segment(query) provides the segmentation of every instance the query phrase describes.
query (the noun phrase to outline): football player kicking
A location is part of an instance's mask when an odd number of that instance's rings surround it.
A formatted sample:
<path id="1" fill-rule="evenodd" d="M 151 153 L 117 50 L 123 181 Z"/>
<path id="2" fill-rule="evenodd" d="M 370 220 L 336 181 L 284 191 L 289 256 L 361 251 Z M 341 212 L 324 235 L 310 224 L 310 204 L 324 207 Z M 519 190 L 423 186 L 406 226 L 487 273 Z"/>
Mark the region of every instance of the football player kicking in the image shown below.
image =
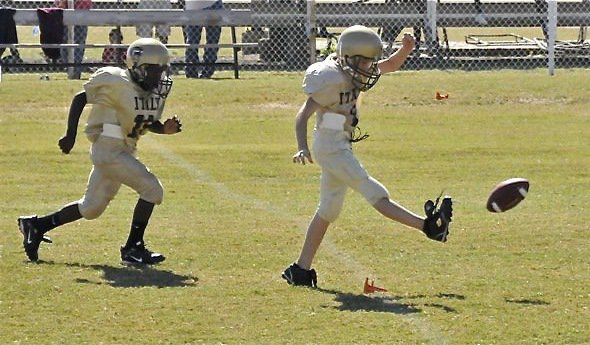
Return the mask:
<path id="1" fill-rule="evenodd" d="M 308 97 L 296 115 L 295 128 L 298 151 L 293 157 L 293 163 L 313 163 L 307 140 L 307 123 L 312 115 L 316 113 L 316 124 L 314 130 L 313 156 L 321 168 L 319 205 L 315 214 L 308 227 L 303 247 L 297 261 L 284 270 L 282 277 L 290 284 L 317 287 L 317 275 L 311 264 L 329 225 L 336 220 L 342 208 L 345 195 L 348 187 L 358 192 L 379 212 L 386 217 L 422 231 L 431 239 L 443 242 L 447 240 L 452 214 L 452 202 L 450 197 L 444 197 L 440 204 L 428 200 L 425 205 L 426 218 L 411 212 L 390 199 L 388 190 L 378 181 L 370 176 L 353 154 L 351 143 L 365 139 L 367 135 L 363 135 L 358 128 L 359 115 L 357 107 L 357 102 L 360 92 L 367 91 L 376 84 L 381 74 L 397 71 L 415 47 L 415 40 L 410 34 L 404 34 L 401 48 L 386 59 L 380 60 L 382 53 L 382 42 L 377 34 L 364 26 L 356 25 L 343 30 L 337 45 L 337 52 L 327 57 L 324 61 L 313 64 L 306 71 L 303 82 L 303 88 Z"/>
<path id="2" fill-rule="evenodd" d="M 18 218 L 18 225 L 23 237 L 23 245 L 29 261 L 37 261 L 39 245 L 42 241 L 51 242 L 44 234 L 57 227 L 82 218 L 94 219 L 100 216 L 117 193 L 122 184 L 129 186 L 140 195 L 134 210 L 128 241 L 120 250 L 122 262 L 126 264 L 155 264 L 165 260 L 164 255 L 147 250 L 143 236 L 155 205 L 161 203 L 163 198 L 163 188 L 157 177 L 142 163 L 135 156 L 137 140 L 148 131 L 159 134 L 174 134 L 181 131 L 181 123 L 176 116 L 160 122 L 166 98 L 172 86 L 168 73 L 169 63 L 169 51 L 161 42 L 150 38 L 143 38 L 132 43 L 127 50 L 126 63 L 128 68 L 106 67 L 98 69 L 84 85 L 84 90 L 74 96 L 69 112 L 66 134 L 59 140 L 58 145 L 63 153 L 68 154 L 74 146 L 79 119 L 87 102 L 93 105 L 84 131 L 91 142 L 90 154 L 93 165 L 89 177 L 86 191 L 82 199 L 66 205 L 58 211 L 43 217 L 25 216 Z"/>

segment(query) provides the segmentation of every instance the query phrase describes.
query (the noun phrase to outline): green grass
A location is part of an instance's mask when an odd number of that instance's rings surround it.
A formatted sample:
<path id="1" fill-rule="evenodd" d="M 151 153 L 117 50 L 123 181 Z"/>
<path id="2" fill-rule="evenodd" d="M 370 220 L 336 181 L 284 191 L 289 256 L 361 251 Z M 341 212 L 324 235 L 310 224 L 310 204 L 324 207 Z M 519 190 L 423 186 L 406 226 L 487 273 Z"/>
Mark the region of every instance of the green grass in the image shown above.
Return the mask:
<path id="1" fill-rule="evenodd" d="M 230 72 L 219 72 L 217 80 L 176 80 L 166 111 L 181 116 L 185 130 L 178 136 L 147 135 L 139 144 L 139 156 L 160 178 L 166 190 L 164 203 L 157 207 L 145 237 L 151 247 L 169 256 L 162 265 L 142 270 L 120 266 L 118 247 L 125 241 L 136 195 L 125 187 L 99 220 L 75 222 L 50 232 L 55 243 L 41 245 L 41 264 L 26 263 L 15 221 L 19 215 L 51 212 L 82 195 L 89 170 L 88 143 L 81 133 L 71 155 L 60 154 L 56 141 L 63 133 L 69 103 L 84 81 L 68 81 L 63 74 L 51 75 L 51 81 L 39 81 L 37 75 L 4 75 L 0 88 L 0 285 L 1 344 L 222 344 L 585 344 L 590 340 L 590 269 L 589 213 L 590 165 L 588 130 L 590 102 L 586 86 L 589 76 L 588 70 L 559 70 L 554 78 L 541 70 L 522 72 L 403 72 L 386 77 L 364 97 L 360 124 L 372 137 L 354 146 L 355 152 L 369 171 L 389 188 L 392 198 L 420 214 L 424 200 L 434 197 L 443 189 L 455 198 L 455 216 L 448 244 L 429 241 L 418 232 L 382 218 L 358 194 L 349 193 L 342 215 L 328 232 L 314 263 L 319 275 L 320 291 L 286 286 L 279 273 L 298 256 L 305 229 L 318 200 L 319 167 L 292 165 L 290 156 L 295 152 L 294 115 L 303 101 L 300 73 L 242 73 L 242 79 L 233 80 Z M 512 176 L 527 177 L 531 183 L 530 194 L 521 205 L 502 215 L 485 211 L 486 196 L 497 182 Z M 366 276 L 389 290 L 386 294 L 363 295 L 361 287 Z M 433 99 L 436 90 L 450 94 L 446 102 Z"/>

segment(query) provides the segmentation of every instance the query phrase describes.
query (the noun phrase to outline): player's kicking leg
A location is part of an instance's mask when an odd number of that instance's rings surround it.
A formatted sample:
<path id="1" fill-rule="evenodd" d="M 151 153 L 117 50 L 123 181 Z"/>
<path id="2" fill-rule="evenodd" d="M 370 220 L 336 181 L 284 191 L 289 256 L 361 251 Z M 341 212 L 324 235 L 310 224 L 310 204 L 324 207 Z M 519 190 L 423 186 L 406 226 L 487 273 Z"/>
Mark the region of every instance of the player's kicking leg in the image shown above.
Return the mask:
<path id="1" fill-rule="evenodd" d="M 449 225 L 452 220 L 452 200 L 450 196 L 445 196 L 440 204 L 440 208 L 438 205 L 440 197 L 436 199 L 436 202 L 429 200 L 425 203 L 424 207 L 426 214 L 426 218 L 424 222 L 423 232 L 431 239 L 442 242 L 446 242 L 449 231 Z"/>

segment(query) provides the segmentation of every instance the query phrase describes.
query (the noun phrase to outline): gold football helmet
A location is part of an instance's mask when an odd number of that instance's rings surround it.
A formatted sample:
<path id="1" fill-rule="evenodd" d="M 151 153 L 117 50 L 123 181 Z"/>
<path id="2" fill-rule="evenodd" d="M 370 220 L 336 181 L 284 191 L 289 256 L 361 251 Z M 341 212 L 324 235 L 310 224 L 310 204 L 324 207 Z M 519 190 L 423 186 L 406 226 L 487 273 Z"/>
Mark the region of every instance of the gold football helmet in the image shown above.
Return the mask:
<path id="1" fill-rule="evenodd" d="M 380 72 L 377 66 L 377 62 L 381 58 L 383 49 L 381 39 L 373 30 L 361 25 L 355 25 L 346 29 L 342 32 L 337 45 L 337 57 L 342 69 L 351 76 L 354 84 L 362 91 L 366 91 L 375 85 L 380 76 Z"/>
<path id="2" fill-rule="evenodd" d="M 133 42 L 128 48 L 126 58 L 126 63 L 133 81 L 146 91 L 150 91 L 160 96 L 165 98 L 170 91 L 172 85 L 172 81 L 169 76 L 169 52 L 165 45 L 157 40 L 150 38 L 142 38 Z"/>

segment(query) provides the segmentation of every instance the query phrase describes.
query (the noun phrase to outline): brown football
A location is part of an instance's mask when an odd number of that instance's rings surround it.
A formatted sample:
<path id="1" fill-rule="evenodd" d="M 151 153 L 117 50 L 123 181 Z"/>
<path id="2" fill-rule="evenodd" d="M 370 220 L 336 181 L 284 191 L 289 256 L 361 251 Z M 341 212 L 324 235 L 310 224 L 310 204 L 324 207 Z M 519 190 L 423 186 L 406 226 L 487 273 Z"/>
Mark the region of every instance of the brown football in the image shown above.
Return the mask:
<path id="1" fill-rule="evenodd" d="M 514 207 L 527 197 L 529 189 L 529 181 L 524 178 L 511 178 L 501 182 L 493 188 L 488 198 L 486 206 L 488 211 L 496 213 L 504 212 Z"/>

